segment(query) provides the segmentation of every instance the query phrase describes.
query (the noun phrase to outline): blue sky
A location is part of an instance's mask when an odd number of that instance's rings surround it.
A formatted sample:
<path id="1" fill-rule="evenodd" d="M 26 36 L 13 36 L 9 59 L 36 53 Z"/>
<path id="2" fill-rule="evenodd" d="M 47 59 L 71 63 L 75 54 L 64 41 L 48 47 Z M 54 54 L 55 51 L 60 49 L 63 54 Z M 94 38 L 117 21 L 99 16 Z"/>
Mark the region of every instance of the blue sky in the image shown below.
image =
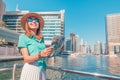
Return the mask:
<path id="1" fill-rule="evenodd" d="M 120 0 L 2 0 L 5 2 L 6 6 L 6 10 L 9 11 L 15 11 L 17 3 L 19 5 L 19 9 L 22 10 L 28 10 L 32 12 L 51 11 L 58 11 L 64 9 L 65 11 L 65 36 L 68 37 L 70 33 L 76 33 L 74 34 L 78 35 L 84 40 L 91 44 L 98 40 L 105 44 L 106 40 L 106 36 L 105 32 L 106 24 L 105 18 L 107 14 L 109 14 L 120 13 Z"/>

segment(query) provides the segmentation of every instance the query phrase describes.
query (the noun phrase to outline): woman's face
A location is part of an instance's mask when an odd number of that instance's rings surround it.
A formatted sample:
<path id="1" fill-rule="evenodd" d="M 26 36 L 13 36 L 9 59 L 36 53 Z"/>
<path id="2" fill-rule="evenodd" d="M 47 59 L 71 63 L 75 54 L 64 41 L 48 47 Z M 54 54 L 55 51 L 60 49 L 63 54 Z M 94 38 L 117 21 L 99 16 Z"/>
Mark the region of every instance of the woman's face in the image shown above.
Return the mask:
<path id="1" fill-rule="evenodd" d="M 33 17 L 29 17 L 27 20 L 29 28 L 32 29 L 38 29 L 39 27 L 39 19 Z"/>

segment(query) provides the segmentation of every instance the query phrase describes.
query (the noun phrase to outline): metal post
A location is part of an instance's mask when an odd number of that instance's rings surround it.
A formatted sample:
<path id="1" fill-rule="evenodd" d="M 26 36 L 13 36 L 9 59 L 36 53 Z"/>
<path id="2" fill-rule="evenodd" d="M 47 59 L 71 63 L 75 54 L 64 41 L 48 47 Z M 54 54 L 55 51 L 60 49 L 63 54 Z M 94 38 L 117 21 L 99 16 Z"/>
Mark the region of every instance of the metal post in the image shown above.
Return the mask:
<path id="1" fill-rule="evenodd" d="M 12 76 L 12 80 L 15 80 L 15 76 L 16 64 L 14 64 L 13 69 Z"/>

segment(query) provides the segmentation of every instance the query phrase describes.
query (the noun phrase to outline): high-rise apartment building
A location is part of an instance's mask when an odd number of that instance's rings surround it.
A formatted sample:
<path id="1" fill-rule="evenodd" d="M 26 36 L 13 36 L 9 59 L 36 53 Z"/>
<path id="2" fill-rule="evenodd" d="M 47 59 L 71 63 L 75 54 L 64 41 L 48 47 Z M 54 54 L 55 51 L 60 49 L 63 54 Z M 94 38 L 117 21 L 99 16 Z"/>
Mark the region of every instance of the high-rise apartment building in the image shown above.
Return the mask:
<path id="1" fill-rule="evenodd" d="M 102 45 L 100 41 L 96 41 L 94 45 L 94 54 L 98 55 L 102 54 Z"/>
<path id="2" fill-rule="evenodd" d="M 120 46 L 120 14 L 110 14 L 106 16 L 106 20 L 107 24 L 106 27 L 107 25 L 106 31 L 106 35 L 107 33 L 106 37 L 107 35 L 106 40 L 108 49 L 108 53 L 111 55 L 115 54 L 114 53 L 114 47 L 116 46 Z"/>
<path id="3" fill-rule="evenodd" d="M 37 13 L 39 14 L 43 17 L 44 21 L 45 24 L 43 29 L 42 32 L 43 35 L 45 40 L 46 45 L 50 45 L 51 42 L 54 36 L 55 35 L 59 35 L 64 36 L 64 15 L 65 11 L 63 10 L 59 10 L 61 11 L 47 12 L 35 12 L 33 13 Z M 20 11 L 17 7 L 16 11 L 7 11 L 3 16 L 3 21 L 5 21 L 7 28 L 10 28 L 8 29 L 13 30 L 19 33 L 23 33 L 25 32 L 22 28 L 20 24 L 20 20 L 23 15 L 27 13 L 29 13 L 29 11 Z"/>
<path id="4" fill-rule="evenodd" d="M 66 39 L 65 40 L 65 51 L 72 51 L 72 44 L 71 46 L 72 40 L 68 38 Z"/>
<path id="5" fill-rule="evenodd" d="M 75 36 L 76 44 L 76 52 L 80 52 L 80 39 L 79 35 L 77 35 Z"/>
<path id="6" fill-rule="evenodd" d="M 70 38 L 72 42 L 71 43 L 73 53 L 74 52 L 76 52 L 76 43 L 75 34 L 74 33 L 70 33 Z"/>
<path id="7" fill-rule="evenodd" d="M 79 53 L 80 51 L 80 39 L 79 35 L 75 35 L 74 33 L 70 33 L 70 38 L 67 38 L 65 41 L 65 51 L 70 51 Z"/>
<path id="8" fill-rule="evenodd" d="M 80 54 L 86 54 L 91 53 L 91 48 L 87 41 L 85 41 L 82 39 L 80 39 L 80 45 L 79 50 L 80 48 Z"/>
<path id="9" fill-rule="evenodd" d="M 0 1 L 0 21 L 2 21 L 2 16 L 5 11 L 5 3 L 1 0 Z"/>

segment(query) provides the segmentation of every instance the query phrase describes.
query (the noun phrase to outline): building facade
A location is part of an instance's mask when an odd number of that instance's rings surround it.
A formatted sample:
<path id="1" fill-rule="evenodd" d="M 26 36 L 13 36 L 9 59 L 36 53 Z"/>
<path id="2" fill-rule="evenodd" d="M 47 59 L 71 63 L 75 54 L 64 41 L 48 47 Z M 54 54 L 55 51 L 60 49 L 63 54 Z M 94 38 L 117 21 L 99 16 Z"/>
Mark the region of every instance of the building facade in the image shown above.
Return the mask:
<path id="1" fill-rule="evenodd" d="M 94 45 L 94 53 L 95 55 L 99 55 L 102 54 L 102 45 L 100 41 L 96 41 Z"/>
<path id="2" fill-rule="evenodd" d="M 61 11 L 51 12 L 35 12 L 33 13 L 37 13 L 39 14 L 43 17 L 44 21 L 45 24 L 43 29 L 42 32 L 43 35 L 45 40 L 46 45 L 50 45 L 51 42 L 54 36 L 55 35 L 59 35 L 64 36 L 64 16 L 65 10 L 59 10 Z M 20 24 L 20 20 L 23 15 L 27 13 L 29 13 L 29 11 L 21 11 L 18 9 L 15 10 L 17 11 L 8 11 L 4 14 L 2 19 L 6 24 L 7 28 L 10 28 L 8 29 L 13 30 L 19 33 L 23 33 L 25 32 L 22 28 Z"/>
<path id="3" fill-rule="evenodd" d="M 73 52 L 76 52 L 76 41 L 75 34 L 74 33 L 70 33 L 70 36 L 72 49 Z"/>
<path id="4" fill-rule="evenodd" d="M 72 44 L 71 46 L 72 40 L 68 38 L 66 39 L 65 40 L 65 51 L 72 51 Z"/>
<path id="5" fill-rule="evenodd" d="M 1 0 L 0 1 L 0 23 L 2 20 L 2 16 L 5 11 L 5 3 Z"/>
<path id="6" fill-rule="evenodd" d="M 76 44 L 76 52 L 79 53 L 80 51 L 80 39 L 79 35 L 77 35 L 75 36 Z"/>
<path id="7" fill-rule="evenodd" d="M 107 50 L 110 55 L 114 55 L 114 47 L 116 46 L 120 46 L 120 14 L 110 14 L 106 16 L 106 23 L 107 21 L 106 30 L 106 40 L 108 50 L 107 48 Z"/>

